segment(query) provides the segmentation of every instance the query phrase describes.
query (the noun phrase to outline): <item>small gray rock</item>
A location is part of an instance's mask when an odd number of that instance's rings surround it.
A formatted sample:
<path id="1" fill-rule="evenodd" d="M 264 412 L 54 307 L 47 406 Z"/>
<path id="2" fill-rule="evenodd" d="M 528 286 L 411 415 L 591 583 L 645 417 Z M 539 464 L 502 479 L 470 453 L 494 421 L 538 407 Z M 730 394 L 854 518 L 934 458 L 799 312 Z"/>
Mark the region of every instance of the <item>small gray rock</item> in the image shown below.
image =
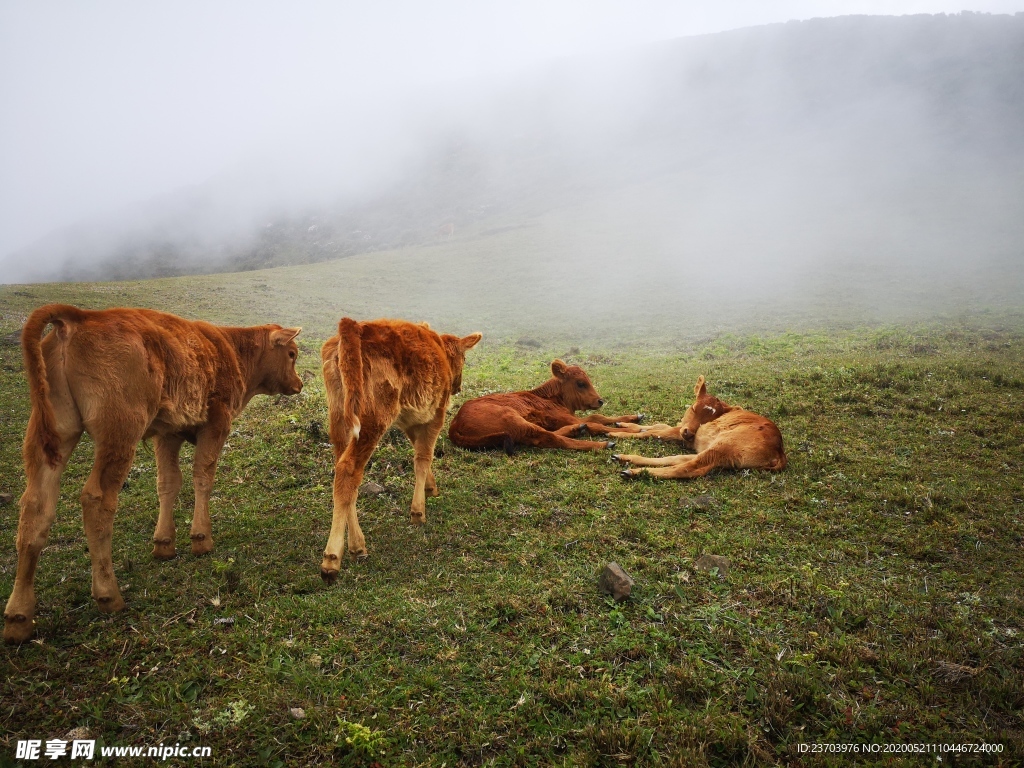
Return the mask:
<path id="1" fill-rule="evenodd" d="M 610 562 L 603 570 L 599 579 L 599 588 L 602 593 L 611 595 L 616 602 L 623 602 L 629 597 L 635 580 L 615 562 Z"/>
<path id="2" fill-rule="evenodd" d="M 709 555 L 702 555 L 695 563 L 696 570 L 709 571 L 717 567 L 719 578 L 725 578 L 731 566 L 729 559 L 721 556 Z"/>
<path id="3" fill-rule="evenodd" d="M 384 487 L 372 481 L 364 483 L 360 486 L 358 491 L 359 495 L 377 496 L 384 492 Z"/>
<path id="4" fill-rule="evenodd" d="M 712 495 L 708 494 L 701 495 L 685 499 L 681 502 L 683 507 L 706 511 L 717 509 L 718 503 Z"/>
<path id="5" fill-rule="evenodd" d="M 299 707 L 290 707 L 290 713 L 293 719 L 297 720 L 304 719 L 306 715 L 304 709 Z"/>
<path id="6" fill-rule="evenodd" d="M 11 504 L 13 501 L 13 495 L 8 493 L 0 493 L 0 506 L 5 506 Z"/>
<path id="7" fill-rule="evenodd" d="M 978 675 L 981 669 L 941 660 L 935 662 L 937 676 L 949 683 L 958 683 L 964 680 L 972 678 Z"/>
<path id="8" fill-rule="evenodd" d="M 93 738 L 90 729 L 84 726 L 79 726 L 69 731 L 62 737 L 64 741 L 71 742 L 77 740 L 87 740 Z"/>

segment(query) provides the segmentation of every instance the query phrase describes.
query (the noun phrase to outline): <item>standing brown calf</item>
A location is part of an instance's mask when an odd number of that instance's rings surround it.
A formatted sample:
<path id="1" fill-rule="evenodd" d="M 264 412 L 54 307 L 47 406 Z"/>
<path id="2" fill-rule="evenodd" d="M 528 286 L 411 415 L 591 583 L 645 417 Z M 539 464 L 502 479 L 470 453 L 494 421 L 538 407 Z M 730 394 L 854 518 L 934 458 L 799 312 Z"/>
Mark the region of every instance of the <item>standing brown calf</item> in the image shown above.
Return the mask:
<path id="1" fill-rule="evenodd" d="M 21 643 L 32 635 L 35 609 L 34 574 L 55 516 L 60 478 L 83 432 L 91 434 L 95 448 L 94 466 L 80 497 L 92 566 L 92 594 L 101 612 L 116 612 L 124 607 L 112 566 L 111 539 L 118 494 L 129 471 L 139 440 L 154 438 L 160 503 L 153 555 L 163 560 L 175 555 L 173 509 L 182 480 L 178 457 L 184 440 L 195 444 L 195 507 L 191 534 L 193 554 L 203 554 L 213 549 L 209 503 L 217 462 L 233 420 L 255 394 L 297 394 L 303 386 L 295 371 L 297 348 L 294 339 L 301 329 L 267 325 L 248 328 L 224 328 L 146 309 L 84 310 L 54 303 L 33 311 L 22 332 L 23 355 L 30 388 L 31 411 L 23 449 L 27 487 L 21 499 L 17 541 L 18 563 L 14 586 L 4 614 L 4 640 Z M 51 323 L 54 329 L 40 341 L 41 332 Z"/>
<path id="2" fill-rule="evenodd" d="M 321 353 L 329 411 L 330 433 L 335 459 L 332 526 L 321 566 L 321 577 L 332 584 L 338 575 L 347 528 L 349 553 L 358 558 L 367 556 L 365 540 L 357 519 L 356 502 L 365 467 L 383 433 L 394 423 L 403 430 L 414 447 L 415 484 L 411 508 L 412 523 L 425 523 L 425 495 L 439 495 L 431 467 L 436 440 L 441 430 L 451 396 L 460 392 L 465 353 L 481 340 L 480 332 L 463 338 L 434 332 L 428 325 L 388 319 L 362 323 L 344 317 L 339 323 L 338 334 L 324 343 Z"/>
<path id="3" fill-rule="evenodd" d="M 623 464 L 630 463 L 643 467 L 659 467 L 655 469 L 625 469 L 621 475 L 632 479 L 644 471 L 659 478 L 692 478 L 702 476 L 715 469 L 762 469 L 780 472 L 787 464 L 781 432 L 771 420 L 736 406 L 730 406 L 707 393 L 704 376 L 699 376 L 694 390 L 696 399 L 676 428 L 658 424 L 632 431 L 628 427 L 610 433 L 616 436 L 636 438 L 653 437 L 679 441 L 692 446 L 697 451 L 696 455 L 679 455 L 660 458 L 648 458 L 636 455 L 619 454 L 612 457 Z"/>
<path id="4" fill-rule="evenodd" d="M 595 414 L 582 419 L 575 415 L 575 411 L 602 407 L 603 403 L 586 373 L 579 366 L 570 366 L 557 359 L 551 363 L 552 378 L 533 390 L 485 395 L 468 401 L 461 406 L 449 429 L 449 437 L 455 445 L 465 448 L 503 448 L 510 453 L 515 445 L 594 451 L 614 447 L 614 442 L 598 442 L 575 439 L 568 436 L 591 432 L 604 433 L 624 422 L 638 422 L 643 418 L 640 414 L 613 418 Z"/>

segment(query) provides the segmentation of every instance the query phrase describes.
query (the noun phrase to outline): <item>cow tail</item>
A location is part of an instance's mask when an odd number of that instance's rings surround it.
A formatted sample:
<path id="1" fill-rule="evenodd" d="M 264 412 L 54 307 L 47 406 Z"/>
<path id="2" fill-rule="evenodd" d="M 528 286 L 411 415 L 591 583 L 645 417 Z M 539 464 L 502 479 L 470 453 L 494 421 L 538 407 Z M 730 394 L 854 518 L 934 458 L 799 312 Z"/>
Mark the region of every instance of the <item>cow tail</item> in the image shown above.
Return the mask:
<path id="1" fill-rule="evenodd" d="M 338 356 L 339 371 L 344 387 L 343 422 L 343 431 L 347 439 L 358 438 L 361 426 L 359 416 L 363 394 L 363 359 L 361 339 L 361 325 L 351 318 L 342 318 L 339 323 L 338 330 L 339 341 Z"/>
<path id="2" fill-rule="evenodd" d="M 41 347 L 41 336 L 47 325 L 52 323 L 59 334 L 65 334 L 67 322 L 81 320 L 85 313 L 75 307 L 58 304 L 50 304 L 39 308 L 30 315 L 22 330 L 21 338 L 24 364 L 30 386 L 30 401 L 34 415 L 35 437 L 50 466 L 56 468 L 61 459 L 60 449 L 61 441 L 57 432 L 55 414 L 50 397 L 46 366 Z"/>

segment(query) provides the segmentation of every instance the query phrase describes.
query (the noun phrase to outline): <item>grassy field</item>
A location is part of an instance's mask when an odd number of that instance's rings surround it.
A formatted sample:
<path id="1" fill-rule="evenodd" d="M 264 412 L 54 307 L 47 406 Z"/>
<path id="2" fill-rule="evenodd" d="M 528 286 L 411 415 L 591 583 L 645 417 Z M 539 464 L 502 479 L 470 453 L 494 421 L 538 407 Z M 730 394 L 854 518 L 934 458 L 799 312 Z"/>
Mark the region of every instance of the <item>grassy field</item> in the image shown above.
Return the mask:
<path id="1" fill-rule="evenodd" d="M 152 450 L 142 446 L 120 500 L 113 555 L 128 609 L 112 618 L 98 614 L 89 595 L 89 565 L 77 498 L 89 468 L 90 442 L 84 440 L 65 476 L 58 516 L 38 572 L 38 636 L 31 644 L 0 649 L 0 765 L 12 764 L 16 740 L 61 738 L 77 727 L 107 745 L 209 745 L 208 765 L 618 765 L 851 764 L 852 757 L 799 752 L 809 744 L 999 744 L 1001 755 L 944 754 L 941 764 L 1011 764 L 1024 759 L 1024 607 L 1020 579 L 1024 537 L 1024 324 L 1018 314 L 986 315 L 928 324 L 840 327 L 812 318 L 797 332 L 692 328 L 690 337 L 646 337 L 594 321 L 604 336 L 551 332 L 522 320 L 469 354 L 462 400 L 485 392 L 536 385 L 556 355 L 586 367 L 612 413 L 643 411 L 655 420 L 677 421 L 701 373 L 714 394 L 772 417 L 784 433 L 790 464 L 782 474 L 721 474 L 688 483 L 622 481 L 607 454 L 464 452 L 441 439 L 435 469 L 442 495 L 429 501 L 425 528 L 408 524 L 413 454 L 403 435 L 386 435 L 367 474 L 384 492 L 359 499 L 370 559 L 344 565 L 338 584 L 326 588 L 317 567 L 330 525 L 331 454 L 325 437 L 326 405 L 315 351 L 339 314 L 427 316 L 445 331 L 493 330 L 504 318 L 497 310 L 466 308 L 382 306 L 368 311 L 376 290 L 353 260 L 344 302 L 332 304 L 324 272 L 284 271 L 138 283 L 0 289 L 3 337 L 15 331 L 30 308 L 55 298 L 88 306 L 145 305 L 231 322 L 251 322 L 272 301 L 282 323 L 305 323 L 300 367 L 315 373 L 300 396 L 256 399 L 236 423 L 221 464 L 212 505 L 216 552 L 162 563 L 149 559 L 157 502 Z M 15 496 L 0 512 L 0 590 L 5 600 L 13 583 L 21 440 L 29 411 L 19 348 L 0 345 L 0 492 Z M 596 577 L 608 561 L 619 562 L 637 581 L 632 598 L 618 605 L 597 592 Z M 187 554 L 191 484 L 187 472 L 178 515 L 178 550 Z M 727 574 L 695 569 L 703 553 L 729 558 Z M 857 764 L 904 764 L 905 755 L 857 754 Z M 674 452 L 669 447 L 623 440 L 624 452 Z M 940 764 L 929 754 L 909 762 Z"/>

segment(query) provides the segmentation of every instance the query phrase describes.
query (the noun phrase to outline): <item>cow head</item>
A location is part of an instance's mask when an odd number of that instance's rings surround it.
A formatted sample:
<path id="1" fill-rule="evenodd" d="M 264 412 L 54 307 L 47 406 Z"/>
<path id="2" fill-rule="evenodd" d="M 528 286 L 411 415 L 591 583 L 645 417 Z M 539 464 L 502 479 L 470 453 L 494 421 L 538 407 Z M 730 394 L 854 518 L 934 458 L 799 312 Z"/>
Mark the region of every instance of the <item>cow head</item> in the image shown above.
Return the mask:
<path id="1" fill-rule="evenodd" d="M 706 392 L 705 377 L 699 376 L 694 389 L 695 401 L 687 411 L 681 423 L 683 439 L 689 442 L 693 440 L 700 426 L 719 417 L 731 408 L 715 397 Z"/>
<path id="2" fill-rule="evenodd" d="M 260 391 L 267 394 L 277 394 L 292 395 L 297 394 L 302 390 L 303 384 L 295 369 L 298 352 L 298 348 L 295 339 L 302 328 L 282 328 L 276 325 L 270 325 L 269 345 L 260 362 L 261 372 Z"/>
<path id="3" fill-rule="evenodd" d="M 588 376 L 579 366 L 568 365 L 559 359 L 555 359 L 551 364 L 551 371 L 558 385 L 559 397 L 564 406 L 573 412 L 581 410 L 591 410 L 600 408 L 604 402 L 600 397 Z"/>
<path id="4" fill-rule="evenodd" d="M 476 332 L 462 338 L 448 334 L 441 335 L 449 362 L 452 376 L 451 394 L 456 396 L 461 390 L 465 353 L 476 345 L 482 338 L 482 333 Z"/>

